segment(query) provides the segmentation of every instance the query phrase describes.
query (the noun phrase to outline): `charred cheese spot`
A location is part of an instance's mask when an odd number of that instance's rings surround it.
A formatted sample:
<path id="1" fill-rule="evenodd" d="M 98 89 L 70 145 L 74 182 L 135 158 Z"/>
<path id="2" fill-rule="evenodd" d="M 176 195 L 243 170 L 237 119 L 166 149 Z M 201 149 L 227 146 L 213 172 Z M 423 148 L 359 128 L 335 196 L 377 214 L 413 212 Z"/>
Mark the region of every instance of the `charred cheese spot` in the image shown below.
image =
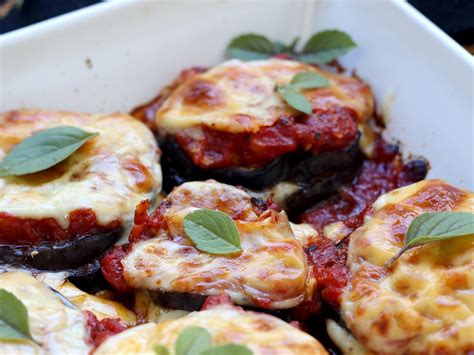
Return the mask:
<path id="1" fill-rule="evenodd" d="M 13 145 L 41 130 L 62 125 L 75 126 L 90 132 L 100 132 L 99 136 L 88 142 L 65 161 L 50 169 L 39 173 L 16 177 L 0 178 L 0 211 L 16 217 L 38 219 L 53 218 L 64 228 L 68 227 L 70 213 L 74 210 L 88 208 L 94 211 L 100 225 L 106 225 L 114 221 L 130 222 L 135 207 L 141 200 L 153 197 L 161 189 L 161 172 L 156 142 L 151 132 L 140 122 L 127 115 L 96 115 L 73 113 L 26 110 L 5 113 L 0 115 L 0 159 L 6 155 Z"/>
<path id="2" fill-rule="evenodd" d="M 0 340 L 0 354 L 87 354 L 93 349 L 87 342 L 89 336 L 86 326 L 86 319 L 82 312 L 77 309 L 67 307 L 47 286 L 26 273 L 18 272 L 7 272 L 0 275 L 0 287 L 14 294 L 24 304 L 28 311 L 28 320 L 31 333 L 37 344 L 31 341 L 8 341 Z"/>
<path id="3" fill-rule="evenodd" d="M 235 307 L 220 306 L 209 310 L 191 313 L 180 319 L 167 321 L 158 324 L 150 323 L 131 329 L 108 339 L 96 350 L 95 355 L 123 353 L 151 353 L 156 345 L 164 345 L 170 350 L 170 354 L 174 354 L 174 345 L 178 336 L 185 328 L 193 326 L 203 327 L 211 334 L 213 345 L 232 343 L 245 345 L 256 355 L 270 354 L 279 355 L 307 355 L 328 354 L 316 339 L 276 317 L 264 314 L 252 312 L 247 312 Z"/>
<path id="4" fill-rule="evenodd" d="M 307 90 L 305 94 L 314 108 L 327 109 L 338 107 L 349 107 L 357 113 L 359 123 L 362 124 L 373 115 L 374 105 L 371 89 L 358 79 L 327 72 L 306 64 L 287 60 L 271 59 L 269 60 L 244 62 L 237 60 L 231 60 L 196 75 L 177 86 L 157 111 L 155 118 L 161 133 L 174 133 L 180 129 L 202 125 L 231 133 L 256 132 L 262 127 L 271 126 L 282 116 L 295 113 L 294 109 L 287 105 L 275 90 L 276 85 L 289 83 L 295 74 L 306 71 L 316 72 L 330 80 L 330 86 L 326 88 Z"/>
<path id="5" fill-rule="evenodd" d="M 252 208 L 251 196 L 237 188 L 211 181 L 186 183 L 175 189 L 167 198 L 170 205 L 163 215 L 166 228 L 153 238 L 133 244 L 132 250 L 122 261 L 126 281 L 131 287 L 171 292 L 194 293 L 205 295 L 229 294 L 235 303 L 270 308 L 291 308 L 303 301 L 307 292 L 307 283 L 311 283 L 303 247 L 293 234 L 286 214 L 268 210 L 258 217 Z M 198 208 L 218 209 L 233 218 L 240 234 L 243 252 L 236 257 L 218 256 L 198 251 L 186 236 L 183 227 L 183 220 L 185 216 Z"/>
<path id="6" fill-rule="evenodd" d="M 474 244 L 474 235 L 428 243 L 405 252 L 389 270 L 383 265 L 401 248 L 406 230 L 413 219 L 421 213 L 439 211 L 463 211 L 474 212 L 474 194 L 454 187 L 440 180 L 426 180 L 382 195 L 374 204 L 373 211 L 362 226 L 351 235 L 348 256 L 348 264 L 353 275 L 351 282 L 344 293 L 341 309 L 346 324 L 359 341 L 371 351 L 387 353 L 468 353 L 474 351 Z"/>

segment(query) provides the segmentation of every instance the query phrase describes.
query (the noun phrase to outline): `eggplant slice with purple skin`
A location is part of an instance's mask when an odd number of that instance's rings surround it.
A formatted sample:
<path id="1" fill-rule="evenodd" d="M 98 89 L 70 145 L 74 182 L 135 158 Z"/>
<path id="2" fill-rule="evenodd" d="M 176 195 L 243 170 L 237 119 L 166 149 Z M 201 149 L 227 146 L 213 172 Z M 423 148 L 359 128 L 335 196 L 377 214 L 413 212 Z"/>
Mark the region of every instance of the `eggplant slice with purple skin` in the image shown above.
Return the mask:
<path id="1" fill-rule="evenodd" d="M 58 271 L 71 271 L 72 274 L 87 274 L 91 272 L 90 268 L 94 269 L 93 265 L 105 251 L 109 249 L 118 240 L 122 233 L 123 228 L 121 227 L 107 232 L 81 236 L 72 240 L 55 243 L 47 242 L 43 242 L 38 245 L 0 245 L 0 262 L 14 266 L 25 266 L 39 270 Z"/>
<path id="2" fill-rule="evenodd" d="M 286 199 L 286 207 L 294 214 L 313 204 L 319 200 L 327 197 L 336 190 L 342 184 L 352 179 L 362 159 L 362 154 L 359 148 L 360 132 L 346 149 L 315 154 L 300 152 L 286 154 L 275 159 L 264 167 L 259 169 L 245 168 L 205 169 L 197 167 L 181 148 L 174 138 L 167 136 L 161 139 L 160 146 L 163 152 L 161 164 L 163 171 L 163 189 L 168 192 L 183 183 L 189 181 L 214 179 L 223 183 L 239 185 L 252 190 L 259 191 L 269 188 L 283 181 L 295 183 L 301 188 Z"/>

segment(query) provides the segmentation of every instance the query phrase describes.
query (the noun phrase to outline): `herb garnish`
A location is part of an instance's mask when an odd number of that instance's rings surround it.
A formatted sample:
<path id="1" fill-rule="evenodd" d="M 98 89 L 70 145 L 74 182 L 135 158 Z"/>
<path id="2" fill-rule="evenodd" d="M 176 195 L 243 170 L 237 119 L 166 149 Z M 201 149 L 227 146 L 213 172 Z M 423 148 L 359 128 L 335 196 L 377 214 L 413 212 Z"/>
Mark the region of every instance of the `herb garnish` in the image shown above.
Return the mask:
<path id="1" fill-rule="evenodd" d="M 289 58 L 312 64 L 322 64 L 327 63 L 346 53 L 357 45 L 347 33 L 337 30 L 326 30 L 313 34 L 303 47 L 301 53 L 296 49 L 299 39 L 297 36 L 288 46 L 280 41 L 272 41 L 263 35 L 251 33 L 241 35 L 232 39 L 227 48 L 227 56 L 243 60 L 255 60 L 268 58 L 280 54 L 286 54 Z"/>
<path id="2" fill-rule="evenodd" d="M 474 214 L 469 212 L 434 212 L 432 213 L 425 213 L 415 218 L 411 223 L 406 233 L 405 238 L 404 245 L 398 253 L 387 262 L 386 266 L 389 267 L 406 251 L 416 246 L 431 242 L 474 234 Z"/>
<path id="3" fill-rule="evenodd" d="M 42 171 L 51 167 L 64 160 L 82 146 L 86 142 L 100 133 L 90 133 L 76 127 L 70 126 L 60 126 L 43 130 L 29 137 L 18 144 L 8 153 L 0 163 L 0 177 L 23 175 Z"/>
<path id="4" fill-rule="evenodd" d="M 184 219 L 184 230 L 187 235 L 199 250 L 213 254 L 228 254 L 241 252 L 240 236 L 234 221 L 229 216 L 222 212 L 208 209 L 199 209 L 187 215 Z"/>
<path id="5" fill-rule="evenodd" d="M 302 89 L 311 89 L 325 87 L 329 86 L 329 81 L 324 77 L 314 72 L 303 72 L 295 75 L 289 85 L 278 85 L 276 89 L 277 91 L 284 99 L 288 104 L 297 110 L 308 114 L 312 114 L 312 107 L 310 103 L 307 99 L 301 92 Z"/>
<path id="6" fill-rule="evenodd" d="M 243 345 L 230 343 L 221 345 L 212 345 L 212 338 L 210 333 L 205 328 L 194 326 L 192 327 L 188 327 L 183 330 L 178 337 L 175 343 L 175 354 L 178 355 L 252 355 L 252 351 L 247 347 Z M 168 355 L 170 352 L 164 345 L 158 345 L 154 348 L 156 355 Z"/>
<path id="7" fill-rule="evenodd" d="M 33 340 L 30 332 L 28 320 L 28 310 L 21 301 L 14 294 L 0 288 L 0 340 L 23 340 L 21 339 Z"/>

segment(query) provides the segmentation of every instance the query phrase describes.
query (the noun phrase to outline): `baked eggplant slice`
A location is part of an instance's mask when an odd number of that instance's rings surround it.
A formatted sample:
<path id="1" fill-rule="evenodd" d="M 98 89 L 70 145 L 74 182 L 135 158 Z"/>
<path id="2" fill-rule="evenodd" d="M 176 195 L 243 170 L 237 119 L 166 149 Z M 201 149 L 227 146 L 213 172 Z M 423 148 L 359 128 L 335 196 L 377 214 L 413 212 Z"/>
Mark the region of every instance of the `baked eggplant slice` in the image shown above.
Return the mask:
<path id="1" fill-rule="evenodd" d="M 84 144 L 65 160 L 43 171 L 19 176 L 7 176 L 0 178 L 0 263 L 23 265 L 43 270 L 63 270 L 80 268 L 85 265 L 92 265 L 102 253 L 113 245 L 131 223 L 135 206 L 144 199 L 153 199 L 161 189 L 161 169 L 159 163 L 160 156 L 154 136 L 144 124 L 127 115 L 96 115 L 62 112 L 22 110 L 0 114 L 0 159 L 4 157 L 14 146 L 39 131 L 60 126 L 74 126 L 89 132 L 100 133 Z"/>
<path id="2" fill-rule="evenodd" d="M 452 211 L 470 213 L 474 219 L 474 196 L 472 192 L 455 187 L 441 180 L 425 180 L 390 192 L 379 197 L 373 205 L 372 211 L 366 216 L 364 224 L 350 236 L 347 263 L 350 269 L 350 280 L 342 295 L 341 306 L 341 316 L 347 327 L 367 353 L 390 353 L 394 354 L 425 353 L 471 353 L 474 348 L 473 338 L 474 314 L 472 303 L 474 272 L 473 266 L 474 234 L 443 240 L 438 240 L 414 247 L 404 253 L 391 265 L 386 263 L 404 246 L 405 234 L 414 219 L 425 213 Z M 451 220 L 444 220 L 428 227 L 428 231 L 437 233 L 448 226 L 462 225 Z M 344 339 L 337 336 L 339 332 L 329 329 L 336 343 L 343 343 Z M 419 231 L 428 226 L 418 224 Z"/>
<path id="3" fill-rule="evenodd" d="M 364 135 L 367 130 L 367 123 L 374 111 L 373 97 L 370 88 L 358 79 L 324 71 L 312 65 L 281 59 L 244 62 L 231 60 L 204 71 L 186 71 L 146 109 L 142 107 L 135 114 L 142 119 L 149 119 L 150 111 L 155 111 L 155 126 L 163 153 L 164 188 L 167 192 L 185 181 L 213 179 L 229 184 L 240 185 L 253 190 L 262 190 L 270 188 L 280 182 L 293 182 L 298 186 L 305 189 L 306 193 L 294 198 L 293 202 L 304 197 L 313 200 L 333 192 L 340 171 L 353 171 L 352 167 L 358 163 L 360 131 Z M 297 111 L 287 104 L 275 89 L 277 85 L 288 84 L 297 73 L 312 72 L 326 77 L 331 85 L 324 88 L 305 90 L 304 94 L 311 103 L 313 112 L 309 115 Z"/>
<path id="4" fill-rule="evenodd" d="M 212 346 L 217 346 L 227 344 L 233 344 L 247 347 L 248 351 L 256 355 L 270 354 L 309 355 L 327 354 L 326 350 L 315 338 L 295 327 L 277 318 L 267 314 L 245 311 L 235 306 L 222 304 L 201 311 L 191 313 L 181 318 L 160 323 L 148 323 L 131 329 L 109 338 L 94 352 L 98 355 L 123 352 L 128 353 L 149 353 L 159 346 L 169 349 L 171 354 L 175 348 L 175 344 L 179 335 L 186 329 L 190 327 L 199 327 L 205 329 L 210 335 Z"/>
<path id="5" fill-rule="evenodd" d="M 192 310 L 198 309 L 206 296 L 228 294 L 236 304 L 271 309 L 285 309 L 294 307 L 311 296 L 314 285 L 312 275 L 308 271 L 306 258 L 302 245 L 295 237 L 285 213 L 263 208 L 262 202 L 238 188 L 213 181 L 185 183 L 172 191 L 151 216 L 147 215 L 148 204 L 138 206 L 135 218 L 135 225 L 131 232 L 129 245 L 116 247 L 106 254 L 101 262 L 105 278 L 119 290 L 143 289 L 156 292 L 156 299 L 162 301 L 166 307 Z M 221 255 L 211 254 L 198 250 L 185 233 L 183 226 L 185 215 L 202 208 L 221 211 L 233 219 L 240 236 L 242 252 L 235 255 Z"/>
<path id="6" fill-rule="evenodd" d="M 62 278 L 63 273 L 47 273 L 39 274 L 35 277 L 26 272 L 12 271 L 0 274 L 0 288 L 12 294 L 25 306 L 29 331 L 32 339 L 25 338 L 20 340 L 13 338 L 3 337 L 0 341 L 0 354 L 52 354 L 61 353 L 88 354 L 97 346 L 108 337 L 116 334 L 135 324 L 136 319 L 134 314 L 117 302 L 90 295 L 78 289 L 73 285 Z M 19 312 L 18 307 L 15 307 L 14 312 Z M 1 301 L 6 302 L 6 298 Z"/>

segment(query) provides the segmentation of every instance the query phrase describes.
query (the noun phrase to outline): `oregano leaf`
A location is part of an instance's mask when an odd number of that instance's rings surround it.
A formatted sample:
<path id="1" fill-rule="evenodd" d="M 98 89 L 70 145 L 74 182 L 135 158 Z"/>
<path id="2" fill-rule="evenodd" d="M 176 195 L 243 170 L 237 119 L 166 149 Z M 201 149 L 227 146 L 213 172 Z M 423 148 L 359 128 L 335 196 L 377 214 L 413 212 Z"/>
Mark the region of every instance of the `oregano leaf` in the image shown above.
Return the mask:
<path id="1" fill-rule="evenodd" d="M 25 175 L 45 170 L 55 165 L 64 160 L 72 154 L 84 144 L 84 143 L 99 134 L 87 132 L 77 127 L 69 126 L 59 126 L 43 130 L 27 138 L 15 146 L 4 158 L 0 163 L 0 177 Z"/>
<path id="2" fill-rule="evenodd" d="M 175 344 L 175 351 L 176 355 L 193 355 L 200 354 L 205 351 L 212 347 L 212 339 L 210 333 L 205 329 L 201 327 L 193 326 L 192 327 L 188 327 L 183 330 L 178 337 Z"/>
<path id="3" fill-rule="evenodd" d="M 304 62 L 314 64 L 322 64 L 327 63 L 346 53 L 356 46 L 356 44 L 353 40 L 347 33 L 337 30 L 326 30 L 314 34 L 307 42 L 304 47 L 302 52 L 298 57 L 298 59 Z"/>
<path id="4" fill-rule="evenodd" d="M 199 209 L 187 215 L 184 219 L 184 231 L 194 244 L 199 250 L 213 254 L 230 254 L 242 251 L 240 240 L 240 235 L 234 222 L 229 216 L 222 212 L 206 209 Z"/>
<path id="5" fill-rule="evenodd" d="M 20 299 L 17 298 L 14 294 L 3 289 L 0 289 L 0 340 L 19 340 L 24 339 L 33 340 L 30 332 L 28 320 L 28 311 Z"/>
<path id="6" fill-rule="evenodd" d="M 406 251 L 416 246 L 431 242 L 474 234 L 474 214 L 470 212 L 459 212 L 448 211 L 444 212 L 439 212 L 425 213 L 418 216 L 412 221 L 405 235 L 404 245 L 397 254 L 388 261 L 386 266 L 389 267 Z"/>

